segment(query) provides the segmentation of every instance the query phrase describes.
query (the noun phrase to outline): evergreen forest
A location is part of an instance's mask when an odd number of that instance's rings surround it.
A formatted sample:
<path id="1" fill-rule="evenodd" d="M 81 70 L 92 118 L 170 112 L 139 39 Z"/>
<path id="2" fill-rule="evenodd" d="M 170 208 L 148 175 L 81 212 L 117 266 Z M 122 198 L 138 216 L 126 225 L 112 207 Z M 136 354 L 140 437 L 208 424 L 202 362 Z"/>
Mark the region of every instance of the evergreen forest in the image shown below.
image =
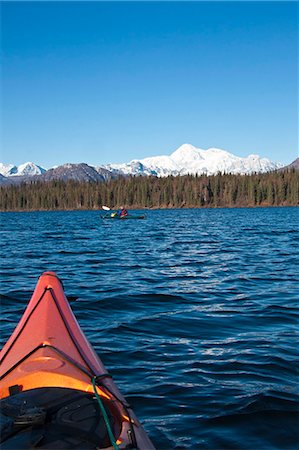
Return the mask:
<path id="1" fill-rule="evenodd" d="M 131 209 L 152 208 L 218 207 L 294 206 L 299 204 L 299 172 L 293 169 L 286 171 L 280 171 L 263 174 L 244 175 L 220 174 L 213 176 L 191 176 L 191 175 L 161 178 L 153 177 L 124 177 L 104 182 L 88 182 L 52 180 L 48 182 L 36 181 L 18 184 L 2 185 L 0 189 L 0 211 L 66 210 L 100 209 L 103 204 L 115 209 L 121 205 Z"/>

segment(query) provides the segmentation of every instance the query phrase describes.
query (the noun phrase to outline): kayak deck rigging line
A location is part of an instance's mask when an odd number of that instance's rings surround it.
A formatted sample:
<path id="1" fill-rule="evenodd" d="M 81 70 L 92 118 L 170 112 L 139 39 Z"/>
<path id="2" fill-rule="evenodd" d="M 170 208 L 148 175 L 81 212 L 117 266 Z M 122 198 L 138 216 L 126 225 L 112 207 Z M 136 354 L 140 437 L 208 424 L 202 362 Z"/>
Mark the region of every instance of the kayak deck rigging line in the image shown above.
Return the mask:
<path id="1" fill-rule="evenodd" d="M 0 371 L 1 417 L 4 424 L 1 430 L 1 449 L 24 448 L 32 448 L 33 442 L 30 436 L 34 436 L 34 446 L 41 448 L 84 448 L 120 450 L 125 449 L 154 450 L 154 447 L 131 408 L 118 390 L 112 379 L 83 333 L 74 315 L 64 294 L 62 284 L 54 272 L 45 272 L 40 278 L 32 297 L 21 320 L 0 354 L 1 367 Z M 66 395 L 72 399 L 68 411 L 64 409 L 65 400 L 61 400 Z M 94 437 L 90 437 L 86 430 L 91 426 L 94 431 Z M 54 413 L 50 406 L 53 402 L 57 405 Z M 35 433 L 37 428 L 42 428 L 42 433 Z M 31 427 L 30 434 L 27 427 Z"/>

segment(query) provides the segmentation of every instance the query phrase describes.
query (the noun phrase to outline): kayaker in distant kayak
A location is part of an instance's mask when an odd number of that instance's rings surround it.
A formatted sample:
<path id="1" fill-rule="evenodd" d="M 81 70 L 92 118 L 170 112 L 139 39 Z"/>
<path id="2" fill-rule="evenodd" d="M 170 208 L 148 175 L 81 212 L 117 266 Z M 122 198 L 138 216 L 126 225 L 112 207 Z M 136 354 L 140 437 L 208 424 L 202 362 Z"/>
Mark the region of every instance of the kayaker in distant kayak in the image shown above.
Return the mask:
<path id="1" fill-rule="evenodd" d="M 120 207 L 120 209 L 117 214 L 121 217 L 126 216 L 128 215 L 128 211 L 123 207 Z"/>

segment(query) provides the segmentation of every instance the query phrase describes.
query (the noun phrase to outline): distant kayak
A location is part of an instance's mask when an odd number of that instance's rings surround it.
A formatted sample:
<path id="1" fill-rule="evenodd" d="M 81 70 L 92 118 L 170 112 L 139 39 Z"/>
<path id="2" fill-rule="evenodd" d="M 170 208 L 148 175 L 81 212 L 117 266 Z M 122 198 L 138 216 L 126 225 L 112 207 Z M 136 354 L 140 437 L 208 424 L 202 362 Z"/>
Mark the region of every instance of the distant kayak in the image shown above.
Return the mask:
<path id="1" fill-rule="evenodd" d="M 110 214 L 107 214 L 103 216 L 103 214 L 102 217 L 101 215 L 102 219 L 122 220 L 137 219 L 144 219 L 147 217 L 144 215 L 133 215 L 129 214 L 125 216 L 114 215 Z"/>
<path id="2" fill-rule="evenodd" d="M 41 276 L 31 299 L 16 329 L 0 353 L 1 367 L 0 371 L 1 415 L 1 449 L 77 449 L 120 450 L 125 449 L 154 450 L 154 447 L 134 413 L 120 393 L 112 379 L 81 330 L 64 294 L 62 284 L 54 272 L 46 272 Z"/>

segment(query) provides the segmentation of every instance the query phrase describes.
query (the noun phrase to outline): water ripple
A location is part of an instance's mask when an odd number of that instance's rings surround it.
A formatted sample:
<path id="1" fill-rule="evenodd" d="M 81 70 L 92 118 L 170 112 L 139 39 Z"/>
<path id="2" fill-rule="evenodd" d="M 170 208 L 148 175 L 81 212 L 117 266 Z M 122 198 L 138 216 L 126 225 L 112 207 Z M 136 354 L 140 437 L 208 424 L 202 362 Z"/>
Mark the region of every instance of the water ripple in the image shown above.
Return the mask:
<path id="1" fill-rule="evenodd" d="M 4 249 L 1 268 L 1 338 L 2 345 L 13 330 L 25 307 L 40 273 L 46 270 L 55 270 L 63 280 L 67 296 L 85 333 L 140 418 L 159 450 L 206 449 L 250 449 L 297 450 L 299 441 L 298 428 L 298 269 L 299 237 L 296 208 L 262 208 L 254 209 L 182 210 L 149 211 L 145 221 L 102 221 L 98 212 L 75 212 L 7 213 L 1 215 L 1 241 Z"/>

